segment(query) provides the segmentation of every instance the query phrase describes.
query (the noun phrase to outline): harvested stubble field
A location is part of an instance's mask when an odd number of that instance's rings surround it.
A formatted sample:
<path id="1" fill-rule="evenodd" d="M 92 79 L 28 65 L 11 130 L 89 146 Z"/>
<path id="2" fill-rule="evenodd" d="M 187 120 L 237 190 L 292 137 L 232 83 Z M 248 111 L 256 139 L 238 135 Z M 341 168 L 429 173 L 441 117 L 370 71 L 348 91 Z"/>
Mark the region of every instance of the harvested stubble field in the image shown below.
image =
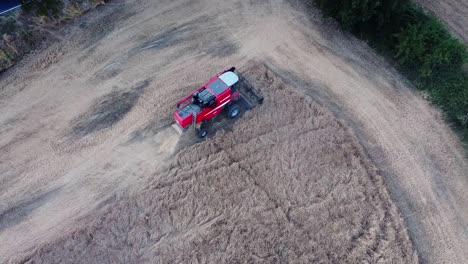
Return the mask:
<path id="1" fill-rule="evenodd" d="M 468 254 L 466 240 L 467 163 L 459 142 L 432 107 L 411 89 L 399 75 L 363 43 L 341 32 L 332 22 L 323 20 L 317 10 L 294 1 L 133 1 L 117 0 L 86 14 L 61 32 L 62 38 L 2 75 L 0 82 L 0 262 L 27 263 L 262 263 L 353 262 L 412 263 L 420 261 L 461 263 Z M 188 136 L 180 137 L 170 127 L 174 103 L 220 70 L 234 65 L 266 97 L 265 104 L 232 123 L 219 119 L 215 136 L 200 142 Z"/>
<path id="2" fill-rule="evenodd" d="M 281 82 L 264 67 L 252 66 L 242 72 L 254 79 L 255 87 L 264 87 L 267 102 L 260 108 L 247 114 L 229 131 L 221 131 L 212 139 L 184 148 L 176 157 L 170 169 L 157 177 L 140 194 L 123 197 L 110 204 L 97 216 L 91 217 L 86 225 L 70 235 L 40 249 L 24 259 L 36 263 L 93 263 L 137 263 L 154 261 L 164 263 L 242 263 L 331 262 L 370 263 L 383 262 L 416 263 L 417 259 L 402 221 L 383 186 L 382 177 L 376 173 L 375 167 L 366 160 L 357 142 L 348 129 L 331 114 Z"/>

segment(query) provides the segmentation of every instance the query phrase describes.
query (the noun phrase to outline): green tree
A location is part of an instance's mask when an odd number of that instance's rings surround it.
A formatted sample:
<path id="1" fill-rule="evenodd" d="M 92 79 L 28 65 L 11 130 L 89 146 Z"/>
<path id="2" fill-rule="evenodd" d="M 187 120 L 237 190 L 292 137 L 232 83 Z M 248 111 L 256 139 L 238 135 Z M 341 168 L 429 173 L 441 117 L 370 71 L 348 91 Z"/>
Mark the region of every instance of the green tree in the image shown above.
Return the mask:
<path id="1" fill-rule="evenodd" d="M 63 8 L 63 4 L 62 0 L 19 0 L 19 1 L 22 5 L 23 10 L 26 12 L 30 13 L 34 13 L 41 16 L 46 16 L 51 17 L 56 16 L 60 13 Z"/>
<path id="2" fill-rule="evenodd" d="M 465 75 L 458 78 L 454 80 L 447 81 L 443 86 L 436 86 L 431 92 L 432 97 L 435 102 L 442 107 L 448 118 L 456 124 L 460 128 L 464 131 L 465 135 L 465 139 L 468 140 L 468 77 Z"/>
<path id="3" fill-rule="evenodd" d="M 453 38 L 441 23 L 434 18 L 414 24 L 409 25 L 397 35 L 398 43 L 396 47 L 396 57 L 400 64 L 411 69 L 417 69 L 418 74 L 421 79 L 426 79 L 430 80 L 436 74 L 443 70 L 455 70 L 460 71 L 466 56 L 466 48 L 461 42 Z"/>
<path id="4" fill-rule="evenodd" d="M 375 15 L 376 9 L 380 4 L 380 1 L 364 0 L 319 0 L 320 7 L 324 10 L 326 14 L 331 16 L 337 19 L 345 29 L 353 29 L 357 25 L 364 22 L 368 21 L 371 17 Z"/>
<path id="5" fill-rule="evenodd" d="M 320 7 L 325 13 L 326 15 L 331 16 L 338 20 L 345 29 L 356 31 L 368 31 L 370 25 L 375 29 L 379 29 L 389 25 L 395 26 L 395 22 L 399 22 L 399 15 L 404 9 L 404 7 L 410 0 L 317 0 Z"/>

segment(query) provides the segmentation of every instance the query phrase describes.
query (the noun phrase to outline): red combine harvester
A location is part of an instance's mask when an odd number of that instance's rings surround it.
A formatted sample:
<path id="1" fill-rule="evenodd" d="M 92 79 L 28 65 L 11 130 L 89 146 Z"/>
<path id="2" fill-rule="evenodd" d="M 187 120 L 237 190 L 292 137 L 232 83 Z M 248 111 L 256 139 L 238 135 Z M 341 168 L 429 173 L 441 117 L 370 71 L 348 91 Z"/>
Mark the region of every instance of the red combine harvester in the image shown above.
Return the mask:
<path id="1" fill-rule="evenodd" d="M 228 117 L 232 119 L 236 118 L 240 114 L 241 110 L 240 105 L 245 105 L 248 109 L 252 109 L 258 104 L 263 103 L 263 98 L 256 94 L 251 86 L 239 77 L 235 72 L 235 66 L 220 73 L 211 79 L 203 86 L 199 88 L 191 94 L 177 102 L 177 109 L 174 114 L 175 124 L 172 126 L 181 134 L 188 130 L 192 126 L 196 129 L 197 133 L 200 138 L 205 138 L 209 132 L 203 127 L 203 123 L 222 113 L 223 110 L 227 112 Z"/>

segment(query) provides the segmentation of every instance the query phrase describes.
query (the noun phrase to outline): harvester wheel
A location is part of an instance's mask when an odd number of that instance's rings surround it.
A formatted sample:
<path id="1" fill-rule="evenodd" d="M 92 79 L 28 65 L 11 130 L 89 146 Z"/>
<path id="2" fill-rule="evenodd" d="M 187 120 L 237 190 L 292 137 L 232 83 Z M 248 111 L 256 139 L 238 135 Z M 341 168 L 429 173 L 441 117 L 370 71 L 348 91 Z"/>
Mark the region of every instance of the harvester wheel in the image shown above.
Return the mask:
<path id="1" fill-rule="evenodd" d="M 201 127 L 198 131 L 198 137 L 202 139 L 206 137 L 208 133 L 206 129 L 202 128 Z"/>
<path id="2" fill-rule="evenodd" d="M 234 104 L 230 106 L 229 106 L 228 110 L 228 114 L 229 118 L 233 119 L 237 117 L 240 113 L 240 107 L 238 105 Z"/>

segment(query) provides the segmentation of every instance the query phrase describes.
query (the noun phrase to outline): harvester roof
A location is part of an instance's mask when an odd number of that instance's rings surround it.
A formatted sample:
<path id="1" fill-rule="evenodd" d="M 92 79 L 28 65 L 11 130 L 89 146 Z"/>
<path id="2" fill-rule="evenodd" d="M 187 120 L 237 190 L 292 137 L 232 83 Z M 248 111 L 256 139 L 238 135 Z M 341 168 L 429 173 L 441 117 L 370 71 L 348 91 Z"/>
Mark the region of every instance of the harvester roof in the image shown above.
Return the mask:
<path id="1" fill-rule="evenodd" d="M 233 72 L 232 71 L 228 71 L 219 76 L 219 80 L 220 78 L 227 86 L 231 86 L 238 82 L 239 81 L 239 77 Z"/>

